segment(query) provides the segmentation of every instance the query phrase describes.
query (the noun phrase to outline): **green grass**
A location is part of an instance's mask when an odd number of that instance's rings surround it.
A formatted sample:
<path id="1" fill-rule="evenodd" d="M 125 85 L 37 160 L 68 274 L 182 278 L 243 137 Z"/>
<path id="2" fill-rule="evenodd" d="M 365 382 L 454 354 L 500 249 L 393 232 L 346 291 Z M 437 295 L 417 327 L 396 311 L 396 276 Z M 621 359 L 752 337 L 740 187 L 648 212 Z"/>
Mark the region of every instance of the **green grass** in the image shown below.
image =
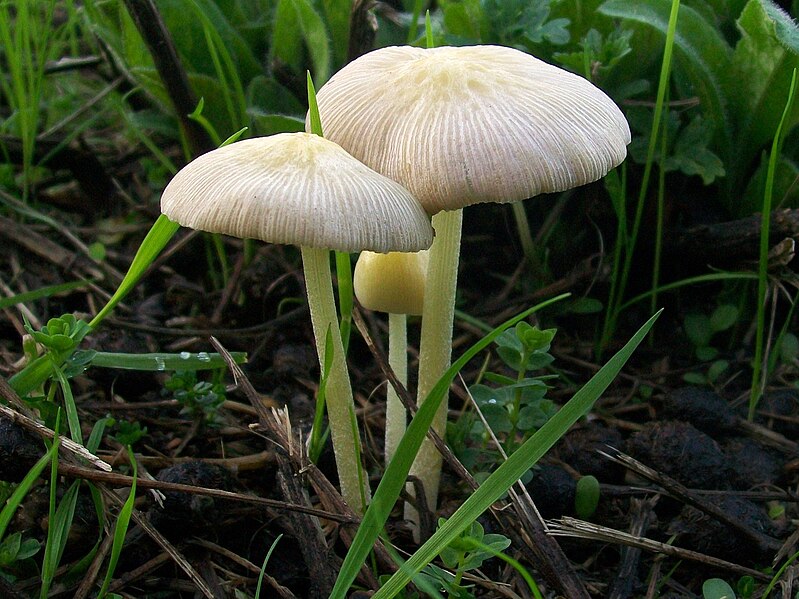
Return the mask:
<path id="1" fill-rule="evenodd" d="M 770 247 L 769 239 L 770 227 L 770 218 L 773 200 L 773 188 L 776 165 L 784 137 L 784 125 L 792 109 L 795 97 L 797 77 L 797 69 L 793 70 L 788 97 L 773 139 L 768 165 L 768 169 L 763 198 L 758 267 L 758 275 L 755 353 L 753 361 L 753 370 L 748 409 L 748 420 L 753 420 L 757 405 L 763 393 L 767 379 L 768 372 L 766 366 L 767 356 L 765 352 L 766 306 L 766 293 L 768 285 L 768 255 Z"/>
<path id="2" fill-rule="evenodd" d="M 113 541 L 106 574 L 101 588 L 98 594 L 99 599 L 105 596 L 112 580 L 117 565 L 122 552 L 131 517 L 135 506 L 136 484 L 138 473 L 137 463 L 132 451 L 128 446 L 128 458 L 133 470 L 132 474 L 133 478 L 133 482 L 130 488 L 128 496 L 118 514 L 113 534 Z"/>
<path id="3" fill-rule="evenodd" d="M 611 278 L 611 283 L 604 324 L 600 345 L 600 350 L 608 344 L 616 329 L 635 256 L 635 252 L 649 189 L 649 181 L 655 162 L 655 158 L 670 78 L 672 57 L 673 53 L 680 5 L 680 0 L 672 0 L 664 49 L 645 164 L 631 226 L 627 228 L 626 203 L 626 196 L 619 195 L 613 204 L 619 224 L 619 235 L 616 241 L 617 246 Z M 656 232 L 656 250 L 652 286 L 653 291 L 657 288 L 660 256 L 659 250 L 663 234 L 661 217 Z M 663 212 L 663 188 L 659 187 L 658 214 Z M 656 292 L 652 297 L 652 307 L 655 304 Z"/>
<path id="4" fill-rule="evenodd" d="M 11 116 L 0 124 L 0 132 L 18 135 L 22 142 L 22 161 L 23 175 L 22 196 L 23 202 L 28 200 L 34 176 L 34 153 L 37 134 L 43 125 L 41 108 L 45 84 L 45 66 L 47 61 L 55 57 L 60 50 L 59 39 L 61 34 L 51 26 L 57 4 L 55 0 L 30 0 L 26 2 L 11 2 L 4 0 L 0 5 L 0 43 L 3 47 L 4 63 L 2 70 L 9 76 L 0 77 L 0 88 L 11 111 Z"/>

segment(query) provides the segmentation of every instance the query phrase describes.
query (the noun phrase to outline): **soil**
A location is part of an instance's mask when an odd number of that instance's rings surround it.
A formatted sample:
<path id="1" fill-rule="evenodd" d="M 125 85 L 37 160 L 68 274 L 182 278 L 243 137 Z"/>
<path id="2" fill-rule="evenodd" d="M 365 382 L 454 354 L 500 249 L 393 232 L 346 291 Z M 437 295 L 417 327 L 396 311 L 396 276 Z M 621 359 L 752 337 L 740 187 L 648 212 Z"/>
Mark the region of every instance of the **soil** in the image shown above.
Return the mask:
<path id="1" fill-rule="evenodd" d="M 223 282 L 208 239 L 184 230 L 102 328 L 88 337 L 83 347 L 127 353 L 212 351 L 211 335 L 228 350 L 247 352 L 244 374 L 259 395 L 255 407 L 227 373 L 225 400 L 209 420 L 184 408 L 165 387 L 171 373 L 91 368 L 71 380 L 85 439 L 96 421 L 109 415 L 114 418 L 96 454 L 113 466 L 119 479 L 92 479 L 123 498 L 131 468 L 120 440 L 137 423 L 142 434 L 134 444 L 140 482 L 136 511 L 110 590 L 128 597 L 196 597 L 203 583 L 214 597 L 253 596 L 262 563 L 272 546 L 261 596 L 326 597 L 354 528 L 333 514 L 320 519 L 290 512 L 283 502 L 330 511 L 336 500 L 295 470 L 271 434 L 256 426 L 262 406 L 287 407 L 292 427 L 304 435 L 311 429 L 318 373 L 298 254 L 293 248 L 258 243 L 249 262 L 240 240 L 223 239 L 230 270 Z M 775 558 L 794 555 L 799 412 L 794 365 L 778 365 L 753 423 L 746 422 L 750 357 L 743 330 L 720 353 L 731 365 L 714 387 L 686 387 L 684 374 L 707 372 L 708 364 L 698 362 L 681 326 L 686 313 L 716 305 L 721 287 L 707 286 L 688 294 L 666 294 L 660 299 L 666 310 L 649 343 L 644 343 L 594 409 L 546 455 L 526 486 L 543 519 L 560 521 L 559 536 L 542 540 L 540 525 L 516 516 L 483 517 L 485 531 L 504 534 L 514 541 L 507 552 L 529 569 L 545 597 L 696 597 L 706 579 L 719 576 L 732 584 L 747 575 L 763 590 Z M 37 188 L 37 209 L 55 219 L 60 229 L 18 216 L 0 225 L 0 283 L 6 296 L 90 276 L 93 284 L 6 309 L 0 321 L 0 368 L 5 379 L 21 369 L 24 317 L 36 328 L 64 312 L 88 319 L 105 303 L 157 213 L 157 190 L 148 187 L 132 158 L 109 174 L 136 204 L 121 200 L 90 215 L 84 207 L 100 203 L 64 172 Z M 545 219 L 556 198 L 545 197 L 527 204 L 530 220 L 551 226 L 545 273 L 534 276 L 524 263 L 508 206 L 486 205 L 466 210 L 458 308 L 493 327 L 539 300 L 567 290 L 575 297 L 605 298 L 609 269 L 599 250 L 613 235 L 612 215 L 599 185 L 574 193 L 554 223 Z M 561 406 L 650 315 L 642 302 L 627 310 L 600 361 L 594 347 L 602 313 L 581 313 L 573 299 L 538 315 L 541 327 L 557 327 L 548 397 Z M 364 435 L 365 457 L 374 486 L 381 473 L 384 375 L 357 331 L 350 346 L 351 371 Z M 45 450 L 39 436 L 5 417 L 0 418 L 0 479 L 17 483 Z M 497 559 L 487 561 L 469 582 L 476 597 L 530 597 L 530 592 L 516 571 Z M 44 542 L 48 524 L 49 476 L 41 476 L 8 529 Z M 84 484 L 62 564 L 75 565 L 97 541 L 99 532 L 88 487 Z M 565 517 L 575 517 L 576 481 L 589 474 L 599 480 L 599 502 L 588 520 L 599 531 L 585 539 Z M 59 574 L 51 596 L 91 596 L 92 580 L 102 581 L 105 569 Z M 17 563 L 4 597 L 38 596 L 38 574 L 30 561 Z M 468 486 L 449 468 L 445 473 L 438 515 L 449 515 L 468 495 Z M 403 551 L 416 548 L 398 505 L 386 531 Z M 458 319 L 453 345 L 456 356 L 481 336 L 477 327 Z M 383 352 L 387 327 L 382 315 L 361 312 L 371 336 Z M 100 266 L 88 259 L 64 230 L 86 244 L 101 240 L 108 251 Z M 59 478 L 59 494 L 90 468 L 65 465 Z M 646 289 L 647 247 L 642 249 L 632 293 Z M 673 280 L 698 270 L 673 259 L 661 280 Z M 319 459 L 320 474 L 337 483 L 330 449 Z M 460 382 L 452 388 L 452 419 L 464 409 L 464 390 Z M 486 358 L 484 353 L 461 373 L 467 384 L 475 380 Z M 187 492 L 165 483 L 224 490 L 228 495 Z M 684 235 L 693 223 L 672 213 L 672 226 Z M 378 581 L 362 578 L 360 596 L 367 596 Z M 174 556 L 183 556 L 198 578 L 193 581 Z M 415 348 L 419 323 L 411 320 L 410 345 Z M 105 499 L 111 521 L 119 509 Z M 561 551 L 565 561 L 554 563 L 552 551 Z M 37 251 L 42 237 L 52 245 Z"/>

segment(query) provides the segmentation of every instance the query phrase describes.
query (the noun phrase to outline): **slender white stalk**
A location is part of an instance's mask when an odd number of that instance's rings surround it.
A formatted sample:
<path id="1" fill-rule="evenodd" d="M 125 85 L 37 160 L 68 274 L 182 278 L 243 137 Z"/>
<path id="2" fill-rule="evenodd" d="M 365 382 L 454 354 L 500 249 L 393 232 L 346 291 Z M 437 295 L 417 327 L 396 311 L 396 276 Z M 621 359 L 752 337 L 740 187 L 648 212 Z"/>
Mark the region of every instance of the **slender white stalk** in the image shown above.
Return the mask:
<path id="1" fill-rule="evenodd" d="M 389 364 L 401 383 L 407 387 L 407 372 L 408 368 L 407 353 L 407 318 L 405 314 L 388 313 L 389 331 Z M 385 459 L 386 465 L 395 454 L 396 448 L 406 429 L 406 422 L 407 416 L 405 408 L 390 382 L 387 389 L 386 421 L 385 430 Z"/>
<path id="2" fill-rule="evenodd" d="M 364 485 L 360 484 L 360 438 L 357 428 L 352 426 L 355 421 L 355 410 L 353 396 L 342 343 L 338 328 L 338 321 L 332 287 L 329 257 L 329 250 L 305 247 L 301 247 L 308 300 L 320 367 L 324 369 L 325 340 L 328 329 L 332 332 L 333 357 L 332 364 L 326 383 L 326 405 L 342 495 L 344 499 L 356 513 L 363 513 L 369 500 L 369 489 L 364 476 Z"/>
<path id="3" fill-rule="evenodd" d="M 438 212 L 431 221 L 436 234 L 430 251 L 423 312 L 420 345 L 420 357 L 417 394 L 417 404 L 421 404 L 450 364 L 455 299 L 460 248 L 462 220 L 462 210 Z M 429 440 L 425 439 L 410 472 L 420 480 L 424 486 L 427 505 L 432 511 L 436 508 L 441 469 L 442 459 L 436 448 Z M 448 400 L 445 396 L 432 423 L 432 427 L 443 439 L 445 430 L 448 406 Z M 405 518 L 418 524 L 418 513 L 409 505 L 405 506 Z M 408 490 L 413 493 L 412 485 Z"/>

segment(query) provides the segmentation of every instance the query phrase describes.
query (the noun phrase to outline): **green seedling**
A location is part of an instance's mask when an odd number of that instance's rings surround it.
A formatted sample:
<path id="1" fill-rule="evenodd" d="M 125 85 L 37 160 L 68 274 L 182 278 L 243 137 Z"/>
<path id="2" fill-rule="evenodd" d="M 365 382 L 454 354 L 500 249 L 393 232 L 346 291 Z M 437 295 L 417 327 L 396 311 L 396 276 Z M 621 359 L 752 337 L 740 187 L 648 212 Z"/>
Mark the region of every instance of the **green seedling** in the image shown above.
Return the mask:
<path id="1" fill-rule="evenodd" d="M 35 331 L 28 322 L 24 326 L 33 339 L 49 352 L 53 354 L 53 359 L 56 360 L 60 357 L 71 353 L 82 339 L 91 329 L 87 323 L 77 319 L 71 314 L 66 314 L 62 316 L 50 319 L 47 324 L 42 327 L 40 331 Z"/>
<path id="2" fill-rule="evenodd" d="M 148 431 L 147 427 L 142 427 L 138 421 L 118 420 L 112 423 L 115 427 L 115 432 L 110 436 L 121 445 L 126 446 L 133 446 L 140 440 L 147 435 Z"/>
<path id="3" fill-rule="evenodd" d="M 684 322 L 684 331 L 694 346 L 694 352 L 697 359 L 704 362 L 710 362 L 706 372 L 689 372 L 684 375 L 683 379 L 691 384 L 715 386 L 723 374 L 727 371 L 729 364 L 727 360 L 718 358 L 720 351 L 712 345 L 712 340 L 717 334 L 731 329 L 738 321 L 740 311 L 736 306 L 729 304 L 721 304 L 709 316 L 699 313 L 693 313 L 686 315 Z"/>
<path id="4" fill-rule="evenodd" d="M 736 599 L 736 594 L 730 585 L 723 580 L 718 578 L 706 579 L 702 586 L 703 599 Z"/>
<path id="5" fill-rule="evenodd" d="M 37 554 L 41 548 L 40 542 L 32 538 L 23 538 L 21 531 L 9 535 L 0 542 L 0 576 L 8 580 L 15 581 L 30 564 L 30 558 Z"/>
<path id="6" fill-rule="evenodd" d="M 496 553 L 505 549 L 510 546 L 510 539 L 500 534 L 485 534 L 483 527 L 479 522 L 473 521 L 469 528 L 461 532 L 439 555 L 444 564 L 455 572 L 455 578 L 452 586 L 460 585 L 464 573 L 481 567 L 484 561 L 493 557 Z M 443 525 L 447 520 L 442 518 L 439 522 L 439 526 Z"/>
<path id="7" fill-rule="evenodd" d="M 729 368 L 729 361 L 721 359 L 712 361 L 705 372 L 692 372 L 686 373 L 683 377 L 684 381 L 694 385 L 715 387 L 718 384 L 720 379 Z"/>
<path id="8" fill-rule="evenodd" d="M 170 395 L 182 405 L 181 414 L 186 414 L 210 426 L 218 425 L 218 410 L 226 398 L 224 384 L 220 382 L 198 381 L 197 371 L 176 371 L 164 384 L 164 394 Z"/>
<path id="9" fill-rule="evenodd" d="M 566 68 L 583 76 L 592 81 L 604 79 L 614 69 L 621 59 L 632 51 L 630 43 L 633 34 L 632 30 L 615 29 L 605 35 L 592 27 L 580 41 L 580 50 L 572 52 L 557 52 L 552 56 L 556 61 Z"/>
<path id="10" fill-rule="evenodd" d="M 528 372 L 544 368 L 553 362 L 553 357 L 548 353 L 556 329 L 541 330 L 525 322 L 520 322 L 511 330 L 506 331 L 496 339 L 497 353 L 506 367 L 515 372 L 514 377 L 489 372 L 484 375 L 486 380 L 496 385 L 477 384 L 470 386 L 470 393 L 490 429 L 499 439 L 505 453 L 511 453 L 545 423 L 557 410 L 555 405 L 544 397 L 548 389 L 546 381 L 550 376 L 527 377 Z M 502 460 L 497 449 L 489 449 L 493 445 L 491 436 L 481 420 L 476 419 L 473 413 L 467 413 L 454 428 L 453 438 L 463 440 L 455 446 L 466 466 L 485 473 Z M 459 432 L 456 428 L 466 428 L 466 434 Z"/>
<path id="11" fill-rule="evenodd" d="M 475 595 L 472 590 L 474 585 L 464 584 L 464 575 L 468 572 L 480 568 L 484 561 L 496 557 L 506 558 L 502 551 L 511 545 L 510 539 L 500 534 L 485 534 L 483 526 L 475 521 L 446 547 L 442 551 L 439 556 L 446 569 L 430 563 L 414 577 L 414 584 L 430 596 L 439 597 L 443 596 L 462 599 L 473 599 Z M 405 599 L 419 599 L 419 593 L 407 590 L 399 596 Z M 439 522 L 439 526 L 443 525 L 447 520 L 442 518 Z"/>
<path id="12" fill-rule="evenodd" d="M 717 358 L 720 350 L 712 346 L 712 340 L 717 334 L 731 329 L 738 321 L 740 314 L 739 308 L 731 304 L 721 304 L 709 316 L 701 313 L 691 313 L 686 316 L 684 322 L 684 330 L 695 349 L 695 357 L 702 361 L 708 361 Z"/>
<path id="13" fill-rule="evenodd" d="M 719 350 L 711 344 L 714 336 L 733 327 L 738 320 L 740 312 L 737 307 L 730 304 L 721 304 L 709 316 L 699 313 L 688 314 L 682 324 L 686 334 L 694 346 L 694 353 L 697 359 L 710 364 L 705 372 L 688 372 L 682 377 L 686 382 L 696 385 L 707 385 L 714 386 L 729 367 L 729 361 L 718 358 Z"/>
<path id="14" fill-rule="evenodd" d="M 600 496 L 600 485 L 598 480 L 593 475 L 587 475 L 580 478 L 577 482 L 575 496 L 575 511 L 578 517 L 585 520 L 590 518 L 595 512 L 599 502 Z"/>

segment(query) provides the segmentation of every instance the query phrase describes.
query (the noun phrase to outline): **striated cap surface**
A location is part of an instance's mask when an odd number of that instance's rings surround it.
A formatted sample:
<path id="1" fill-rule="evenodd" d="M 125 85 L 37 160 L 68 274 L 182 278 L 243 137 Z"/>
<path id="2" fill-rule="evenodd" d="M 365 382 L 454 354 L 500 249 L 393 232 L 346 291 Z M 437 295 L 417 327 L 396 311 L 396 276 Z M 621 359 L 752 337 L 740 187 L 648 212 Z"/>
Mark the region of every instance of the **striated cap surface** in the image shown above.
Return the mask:
<path id="1" fill-rule="evenodd" d="M 318 91 L 317 98 L 325 135 L 372 168 L 406 186 L 431 213 L 483 202 L 513 202 L 546 192 L 563 191 L 598 179 L 626 158 L 626 149 L 631 133 L 624 115 L 607 95 L 584 78 L 551 65 L 515 49 L 497 46 L 443 47 L 428 49 L 400 46 L 379 49 L 362 56 L 342 68 Z"/>
<path id="2" fill-rule="evenodd" d="M 379 174 L 354 158 L 332 141 L 308 133 L 287 133 L 236 142 L 200 156 L 178 172 L 164 190 L 161 200 L 162 213 L 185 227 L 246 238 L 349 252 L 368 250 L 380 252 L 397 251 L 417 251 L 431 246 L 433 234 L 429 219 L 419 202 L 401 185 Z"/>

